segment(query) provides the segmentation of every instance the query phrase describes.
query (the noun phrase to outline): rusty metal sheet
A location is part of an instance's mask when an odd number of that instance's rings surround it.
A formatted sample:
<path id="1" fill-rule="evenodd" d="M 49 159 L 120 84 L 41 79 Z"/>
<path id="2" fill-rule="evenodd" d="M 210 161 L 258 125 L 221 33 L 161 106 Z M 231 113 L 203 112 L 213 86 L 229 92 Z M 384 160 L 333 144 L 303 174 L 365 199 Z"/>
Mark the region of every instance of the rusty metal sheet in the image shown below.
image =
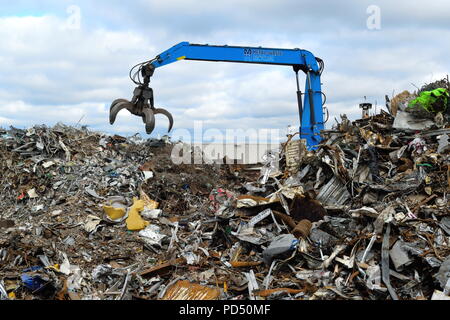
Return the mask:
<path id="1" fill-rule="evenodd" d="M 180 280 L 168 288 L 168 289 L 161 300 L 217 300 L 221 294 L 219 289 L 200 285 L 195 283 L 192 283 L 187 280 Z"/>

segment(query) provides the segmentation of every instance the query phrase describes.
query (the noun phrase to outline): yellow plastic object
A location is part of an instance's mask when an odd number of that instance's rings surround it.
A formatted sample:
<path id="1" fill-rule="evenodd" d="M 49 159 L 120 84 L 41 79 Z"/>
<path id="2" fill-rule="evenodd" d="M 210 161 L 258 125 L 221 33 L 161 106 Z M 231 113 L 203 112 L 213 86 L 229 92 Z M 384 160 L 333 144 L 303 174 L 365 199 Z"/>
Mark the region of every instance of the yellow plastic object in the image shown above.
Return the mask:
<path id="1" fill-rule="evenodd" d="M 133 204 L 130 209 L 129 212 L 128 219 L 127 217 L 126 222 L 128 230 L 135 231 L 144 229 L 146 227 L 150 224 L 148 221 L 143 220 L 139 213 L 140 212 L 144 209 L 144 201 L 142 200 L 138 200 L 135 196 L 133 199 Z"/>
<path id="2" fill-rule="evenodd" d="M 60 272 L 60 265 L 58 264 L 54 264 L 54 265 L 46 267 L 46 269 L 51 269 L 57 272 Z"/>
<path id="3" fill-rule="evenodd" d="M 125 215 L 126 211 L 126 209 L 124 208 L 119 208 L 111 206 L 104 205 L 103 207 L 104 211 L 108 216 L 111 220 L 116 220 L 121 218 Z"/>
<path id="4" fill-rule="evenodd" d="M 16 296 L 14 292 L 10 292 L 8 295 L 9 298 L 12 299 L 16 299 Z"/>

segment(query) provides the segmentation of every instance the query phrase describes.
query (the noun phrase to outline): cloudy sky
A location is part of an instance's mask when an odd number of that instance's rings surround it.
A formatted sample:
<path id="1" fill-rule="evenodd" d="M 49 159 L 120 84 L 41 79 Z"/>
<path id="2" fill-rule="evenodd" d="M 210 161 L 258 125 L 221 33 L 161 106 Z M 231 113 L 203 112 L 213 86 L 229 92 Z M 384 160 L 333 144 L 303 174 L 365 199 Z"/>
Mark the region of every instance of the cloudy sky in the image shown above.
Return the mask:
<path id="1" fill-rule="evenodd" d="M 117 0 L 41 0 L 0 0 L 0 127 L 26 127 L 36 124 L 52 125 L 59 121 L 73 125 L 86 125 L 95 130 L 128 135 L 139 132 L 146 138 L 142 120 L 122 110 L 113 127 L 107 122 L 110 102 L 117 98 L 131 98 L 134 86 L 128 78 L 130 66 L 151 58 L 179 42 L 238 45 L 306 49 L 326 61 L 322 80 L 331 116 L 328 125 L 332 125 L 335 117 L 345 112 L 352 120 L 361 115 L 357 105 L 366 97 L 368 101 L 383 106 L 385 94 L 391 95 L 442 78 L 449 71 L 450 33 L 450 2 L 442 0 L 424 1 L 409 0 L 385 1 L 230 0 L 226 1 L 160 0 L 121 1 Z M 192 130 L 195 121 L 200 121 L 204 130 L 224 132 L 228 129 L 259 129 L 261 133 L 271 129 L 286 130 L 288 125 L 298 126 L 294 72 L 288 67 L 188 61 L 181 61 L 156 70 L 152 82 L 157 106 L 167 108 L 174 116 L 176 129 Z M 157 116 L 157 127 L 153 135 L 165 134 L 168 122 L 163 116 Z M 381 20 L 378 27 L 374 23 L 371 4 L 379 7 Z"/>

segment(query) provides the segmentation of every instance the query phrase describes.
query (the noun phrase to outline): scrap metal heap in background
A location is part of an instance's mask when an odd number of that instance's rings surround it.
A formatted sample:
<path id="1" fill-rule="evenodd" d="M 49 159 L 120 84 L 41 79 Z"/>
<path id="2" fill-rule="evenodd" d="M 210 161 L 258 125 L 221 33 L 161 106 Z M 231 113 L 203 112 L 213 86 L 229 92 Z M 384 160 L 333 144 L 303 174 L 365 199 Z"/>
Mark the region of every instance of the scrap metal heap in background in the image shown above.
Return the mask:
<path id="1" fill-rule="evenodd" d="M 170 160 L 171 151 L 175 144 L 168 139 L 148 140 L 111 136 L 59 124 L 52 128 L 36 126 L 27 130 L 12 129 L 0 131 L 1 212 L 0 217 L 0 299 L 264 299 L 450 299 L 450 227 L 449 204 L 450 180 L 449 112 L 445 91 L 426 93 L 444 87 L 440 83 L 438 88 L 430 86 L 416 93 L 404 93 L 388 101 L 389 111 L 351 122 L 343 115 L 334 128 L 324 132 L 324 139 L 315 152 L 308 152 L 301 141 L 291 137 L 275 151 L 265 157 L 262 165 L 252 166 L 239 164 L 175 165 Z M 417 98 L 423 107 L 415 105 Z"/>

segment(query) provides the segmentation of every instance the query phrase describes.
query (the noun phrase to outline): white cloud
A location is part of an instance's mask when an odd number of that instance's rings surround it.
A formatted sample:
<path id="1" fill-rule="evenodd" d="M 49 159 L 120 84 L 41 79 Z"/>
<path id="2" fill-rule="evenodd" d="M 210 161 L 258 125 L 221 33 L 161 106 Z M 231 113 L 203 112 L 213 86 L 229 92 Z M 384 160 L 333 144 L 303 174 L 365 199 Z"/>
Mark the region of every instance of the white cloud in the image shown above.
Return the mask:
<path id="1" fill-rule="evenodd" d="M 81 26 L 80 30 L 67 30 L 65 4 L 59 1 L 42 1 L 40 6 L 24 0 L 17 8 L 24 7 L 47 12 L 39 16 L 0 16 L 0 125 L 28 126 L 37 123 L 53 124 L 59 121 L 74 124 L 82 117 L 81 124 L 86 124 L 95 129 L 124 134 L 139 132 L 146 137 L 142 120 L 122 110 L 113 127 L 108 124 L 109 103 L 116 98 L 131 98 L 134 86 L 128 78 L 129 68 L 136 63 L 149 59 L 180 41 L 199 43 L 260 46 L 306 49 L 324 59 L 323 90 L 327 95 L 331 119 L 344 112 L 354 119 L 361 113 L 357 106 L 365 97 L 379 106 L 384 105 L 384 95 L 409 89 L 440 78 L 448 72 L 449 63 L 447 58 L 450 45 L 443 40 L 450 37 L 450 23 L 446 15 L 450 6 L 447 1 L 436 1 L 431 4 L 415 1 L 379 1 L 382 18 L 381 31 L 366 30 L 366 8 L 373 1 L 344 2 L 328 1 L 248 1 L 208 2 L 199 7 L 195 1 L 137 1 L 133 6 L 119 1 L 97 1 L 94 3 L 80 0 Z M 195 120 L 203 120 L 205 129 L 249 128 L 285 130 L 288 125 L 298 126 L 294 71 L 288 67 L 183 61 L 156 70 L 152 82 L 157 106 L 166 108 L 174 114 L 175 128 L 192 129 Z M 164 134 L 169 122 L 162 116 L 158 116 L 156 134 Z M 14 6 L 9 3 L 4 12 L 14 12 Z"/>

